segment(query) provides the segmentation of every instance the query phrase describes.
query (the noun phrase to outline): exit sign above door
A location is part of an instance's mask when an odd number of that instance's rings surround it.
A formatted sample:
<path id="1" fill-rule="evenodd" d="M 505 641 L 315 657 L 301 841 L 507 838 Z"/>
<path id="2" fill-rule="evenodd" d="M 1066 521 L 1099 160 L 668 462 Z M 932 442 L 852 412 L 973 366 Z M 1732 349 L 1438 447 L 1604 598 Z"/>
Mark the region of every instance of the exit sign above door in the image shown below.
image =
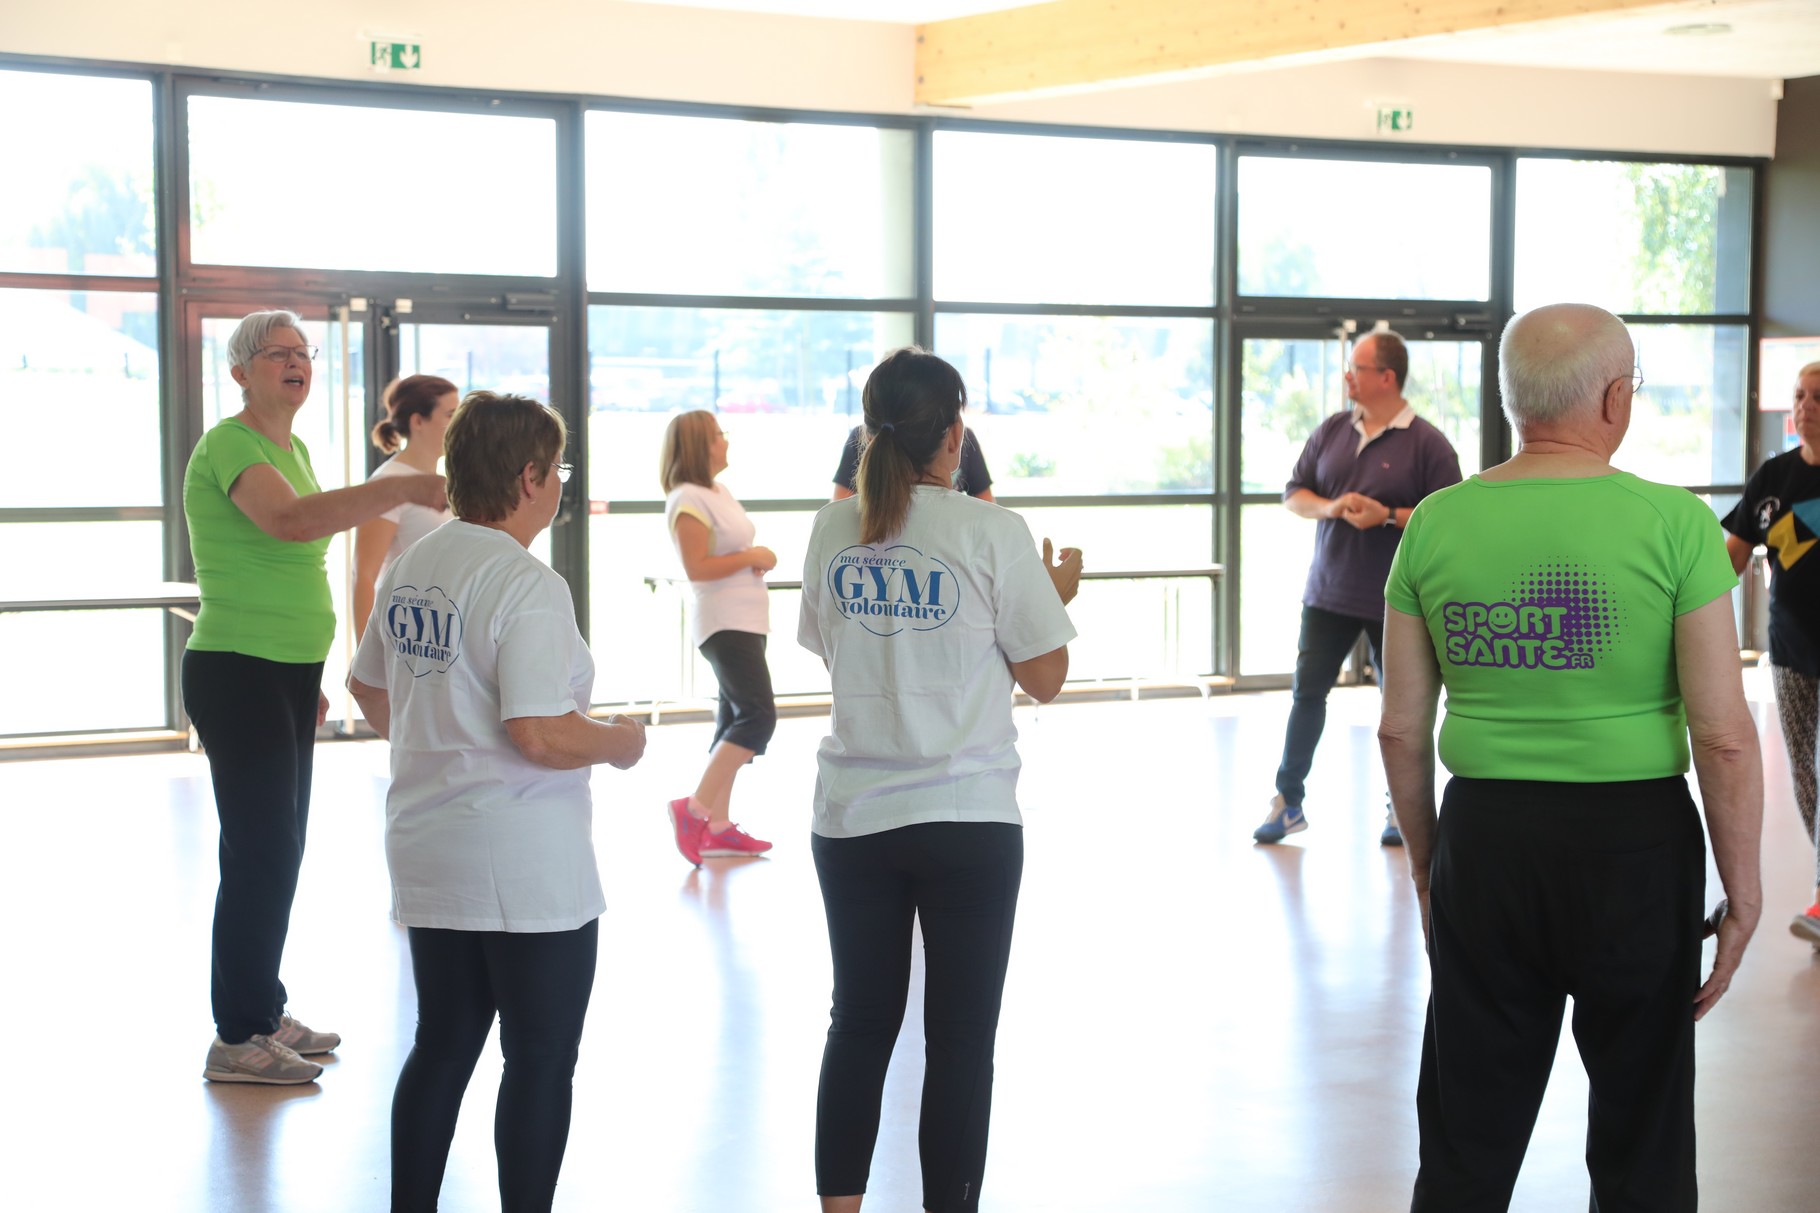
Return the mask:
<path id="1" fill-rule="evenodd" d="M 378 72 L 413 72 L 422 68 L 422 56 L 420 42 L 372 38 L 368 40 L 369 54 L 369 67 Z"/>

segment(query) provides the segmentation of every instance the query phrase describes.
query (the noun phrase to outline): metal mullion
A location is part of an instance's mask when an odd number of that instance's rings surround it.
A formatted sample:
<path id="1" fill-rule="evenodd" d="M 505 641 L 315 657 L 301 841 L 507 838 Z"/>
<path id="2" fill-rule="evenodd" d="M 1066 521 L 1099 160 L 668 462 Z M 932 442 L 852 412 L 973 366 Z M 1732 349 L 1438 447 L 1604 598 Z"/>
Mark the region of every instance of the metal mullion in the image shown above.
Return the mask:
<path id="1" fill-rule="evenodd" d="M 1181 319 L 1219 319 L 1219 308 L 1208 306 L 1160 306 L 1105 304 L 1015 303 L 942 300 L 932 304 L 937 314 L 966 314 Z"/>
<path id="2" fill-rule="evenodd" d="M 1165 143 L 1180 145 L 1220 145 L 1231 139 L 1230 135 L 1212 132 L 1161 130 L 1140 128 L 1092 126 L 1061 123 L 1038 123 L 1001 119 L 980 119 L 942 115 L 929 118 L 933 130 L 1037 137 L 1102 139 L 1112 141 Z"/>
<path id="3" fill-rule="evenodd" d="M 40 507 L 18 507 L 0 508 L 0 524 L 129 521 L 162 521 L 167 515 L 167 506 L 122 505 L 118 506 Z"/>
<path id="4" fill-rule="evenodd" d="M 1232 678 L 1237 670 L 1241 629 L 1239 604 L 1243 586 L 1242 515 L 1242 359 L 1237 316 L 1238 206 L 1236 142 L 1229 140 L 1220 143 L 1216 176 L 1215 250 L 1216 276 L 1214 299 L 1222 319 L 1215 319 L 1215 366 L 1220 370 L 1215 385 L 1216 462 L 1213 555 L 1227 570 L 1216 591 L 1214 607 L 1222 651 L 1215 653 L 1216 673 Z"/>
<path id="5" fill-rule="evenodd" d="M 869 312 L 914 312 L 920 303 L 917 299 L 898 297 L 883 299 L 738 295 L 708 295 L 635 292 L 590 291 L 585 295 L 588 306 L 601 306 L 741 310 Z"/>
<path id="6" fill-rule="evenodd" d="M 912 225 L 913 287 L 915 298 L 914 341 L 921 349 L 934 350 L 936 342 L 936 305 L 934 299 L 934 123 L 925 121 L 918 128 L 914 137 L 912 177 Z"/>
<path id="7" fill-rule="evenodd" d="M 161 463 L 161 566 L 166 580 L 185 581 L 194 575 L 182 507 L 182 484 L 190 448 L 186 441 L 190 428 L 181 403 L 188 399 L 182 310 L 177 302 L 180 267 L 188 250 L 187 144 L 178 134 L 185 125 L 180 114 L 173 75 L 165 70 L 153 81 L 154 157 L 154 211 L 158 313 L 160 449 Z M 181 662 L 192 624 L 167 611 L 163 615 L 165 721 L 175 731 L 186 731 L 189 724 L 181 693 Z"/>
<path id="8" fill-rule="evenodd" d="M 1729 313 L 1676 314 L 1634 314 L 1619 314 L 1618 318 L 1627 325 L 1672 325 L 1716 327 L 1725 326 L 1749 326 L 1752 322 L 1749 314 Z"/>
<path id="9" fill-rule="evenodd" d="M 0 272 L 0 289 L 37 289 L 94 292 L 130 292 L 154 294 L 160 289 L 156 269 L 152 276 L 138 277 L 40 273 Z M 156 180 L 156 163 L 153 174 Z"/>
<path id="10" fill-rule="evenodd" d="M 586 506 L 589 462 L 588 422 L 591 415 L 591 358 L 587 333 L 586 250 L 586 157 L 583 107 L 571 102 L 557 118 L 557 303 L 550 334 L 551 401 L 563 413 L 570 435 L 579 435 L 579 441 L 570 441 L 568 458 L 577 471 L 563 491 L 562 520 L 552 536 L 552 559 L 569 584 L 576 625 L 584 641 L 591 637 L 590 515 Z"/>

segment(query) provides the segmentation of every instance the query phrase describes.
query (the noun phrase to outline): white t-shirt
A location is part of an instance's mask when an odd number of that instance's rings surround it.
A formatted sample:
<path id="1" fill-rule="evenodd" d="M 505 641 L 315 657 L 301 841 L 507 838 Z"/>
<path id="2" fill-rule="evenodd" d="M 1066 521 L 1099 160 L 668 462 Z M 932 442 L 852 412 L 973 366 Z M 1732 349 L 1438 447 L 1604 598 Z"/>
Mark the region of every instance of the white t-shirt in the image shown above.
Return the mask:
<path id="1" fill-rule="evenodd" d="M 746 567 L 715 581 L 689 581 L 692 600 L 692 638 L 697 646 L 717 632 L 727 630 L 767 635 L 769 631 L 769 600 L 763 573 Z M 668 494 L 665 511 L 666 525 L 674 542 L 677 516 L 692 516 L 709 528 L 709 556 L 722 556 L 754 547 L 755 525 L 728 489 L 717 483 L 711 488 L 690 484 L 679 485 Z"/>
<path id="2" fill-rule="evenodd" d="M 411 547 L 382 582 L 353 666 L 353 677 L 389 693 L 392 782 L 387 797 L 386 849 L 397 921 L 408 926 L 482 931 L 547 932 L 578 929 L 604 912 L 605 904 L 591 841 L 590 768 L 560 772 L 531 762 L 521 754 L 503 726 L 511 718 L 561 716 L 589 706 L 595 666 L 576 628 L 570 592 L 564 580 L 502 531 L 456 520 Z"/>
<path id="3" fill-rule="evenodd" d="M 396 530 L 385 556 L 379 575 L 381 579 L 406 548 L 450 520 L 453 514 L 448 510 L 435 510 L 413 503 L 404 503 L 377 516 L 396 525 Z M 374 470 L 368 482 L 384 477 L 422 474 L 402 463 L 394 456 Z"/>
<path id="4" fill-rule="evenodd" d="M 950 821 L 1022 823 L 1014 796 L 1019 769 L 1011 700 L 1013 680 L 1005 660 L 1024 661 L 1060 648 L 1076 635 L 1024 520 L 1010 511 L 944 488 L 918 486 L 903 533 L 879 546 L 860 545 L 857 498 L 822 507 L 815 519 L 804 567 L 798 642 L 827 661 L 832 681 L 831 735 L 819 745 L 813 830 L 824 837 L 855 837 L 918 823 Z"/>

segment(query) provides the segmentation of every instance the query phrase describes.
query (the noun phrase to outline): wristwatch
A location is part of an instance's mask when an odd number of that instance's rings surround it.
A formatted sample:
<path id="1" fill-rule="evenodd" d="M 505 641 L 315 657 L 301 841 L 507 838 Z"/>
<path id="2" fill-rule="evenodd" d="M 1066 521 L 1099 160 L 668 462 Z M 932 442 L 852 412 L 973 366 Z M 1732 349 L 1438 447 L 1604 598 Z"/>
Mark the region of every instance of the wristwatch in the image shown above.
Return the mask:
<path id="1" fill-rule="evenodd" d="M 1396 525 L 1396 512 L 1393 507 L 1387 514 L 1387 518 L 1381 526 L 1386 529 L 1398 529 Z"/>

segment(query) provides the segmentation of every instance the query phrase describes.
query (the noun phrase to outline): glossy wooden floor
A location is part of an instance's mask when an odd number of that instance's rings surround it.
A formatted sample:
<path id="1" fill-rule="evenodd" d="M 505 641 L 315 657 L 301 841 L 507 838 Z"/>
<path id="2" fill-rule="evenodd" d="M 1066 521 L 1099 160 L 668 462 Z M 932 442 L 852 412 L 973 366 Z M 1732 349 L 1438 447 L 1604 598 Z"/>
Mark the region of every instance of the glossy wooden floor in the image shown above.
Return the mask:
<path id="1" fill-rule="evenodd" d="M 1280 745 L 1285 696 L 1068 705 L 1021 712 L 1028 863 L 999 1055 L 992 1149 L 983 1205 L 990 1213 L 1384 1211 L 1406 1208 L 1417 1150 L 1412 1107 L 1426 975 L 1401 853 L 1377 847 L 1382 785 L 1371 741 L 1375 693 L 1339 692 L 1309 795 L 1310 830 L 1277 849 L 1251 845 Z M 319 746 L 312 837 L 284 972 L 299 1016 L 347 1037 L 319 1085 L 288 1089 L 212 1086 L 199 1077 L 209 1030 L 206 963 L 215 826 L 203 759 L 184 755 L 0 764 L 5 1071 L 0 1087 L 0 1209 L 355 1213 L 386 1208 L 388 1104 L 415 1016 L 403 931 L 391 925 L 380 840 L 386 750 L 376 742 Z M 670 848 L 661 803 L 688 790 L 708 735 L 700 724 L 655 728 L 640 769 L 596 774 L 597 843 L 610 901 L 558 1209 L 665 1213 L 812 1210 L 811 1119 L 830 977 L 805 824 L 820 719 L 785 720 L 770 755 L 741 778 L 742 820 L 779 844 L 769 861 L 716 861 L 694 874 Z M 1732 994 L 1699 1029 L 1702 1208 L 1747 1213 L 1820 1209 L 1820 963 L 1783 925 L 1807 901 L 1810 860 L 1792 809 L 1773 709 L 1759 709 L 1768 755 L 1767 918 Z M 1513 1207 L 1532 1213 L 1586 1208 L 1581 1152 L 1585 1083 L 1569 1043 L 1563 1051 Z M 919 1208 L 914 1133 L 921 1040 L 912 1018 L 895 1063 L 868 1211 L 910 1213 Z M 490 1134 L 498 1055 L 488 1050 L 465 1107 L 441 1206 L 452 1213 L 496 1209 Z"/>

